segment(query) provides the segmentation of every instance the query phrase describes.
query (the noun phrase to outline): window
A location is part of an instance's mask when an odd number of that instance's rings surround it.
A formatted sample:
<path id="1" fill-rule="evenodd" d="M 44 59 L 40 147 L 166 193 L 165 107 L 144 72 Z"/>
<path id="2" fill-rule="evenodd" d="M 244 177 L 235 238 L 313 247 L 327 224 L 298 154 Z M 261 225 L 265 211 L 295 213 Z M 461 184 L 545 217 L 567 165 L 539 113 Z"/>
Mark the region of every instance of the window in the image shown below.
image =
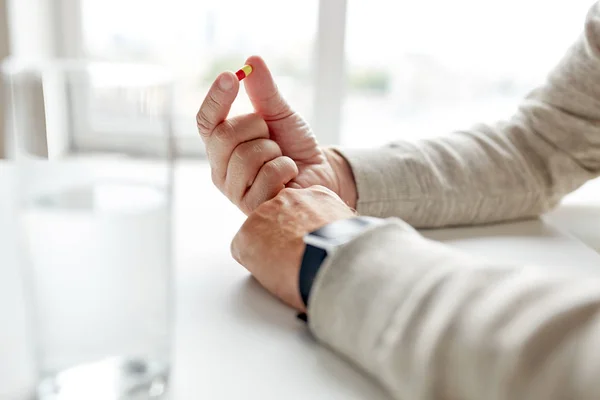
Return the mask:
<path id="1" fill-rule="evenodd" d="M 94 59 L 116 61 L 157 63 L 167 65 L 177 76 L 175 99 L 175 135 L 185 143 L 183 149 L 202 147 L 194 123 L 198 107 L 217 74 L 225 70 L 236 70 L 250 54 L 260 54 L 265 58 L 275 74 L 280 88 L 299 111 L 310 117 L 313 96 L 312 55 L 316 30 L 317 0 L 304 1 L 290 8 L 289 3 L 273 0 L 255 0 L 250 3 L 237 0 L 204 1 L 182 0 L 172 0 L 168 2 L 161 0 L 82 0 L 83 38 L 85 54 Z M 243 87 L 231 113 L 251 112 L 252 108 L 243 91 Z"/>
<path id="2" fill-rule="evenodd" d="M 398 138 L 411 139 L 433 136 L 468 127 L 475 122 L 492 121 L 511 115 L 522 97 L 543 79 L 581 30 L 586 13 L 593 0 L 574 0 L 567 2 L 550 2 L 542 0 L 509 0 L 502 2 L 471 0 L 417 2 L 405 0 L 309 0 L 293 3 L 277 0 L 221 0 L 207 1 L 185 0 L 59 0 L 66 4 L 56 18 L 77 19 L 79 23 L 59 21 L 65 48 L 81 47 L 83 55 L 99 60 L 160 63 L 168 65 L 177 75 L 175 132 L 181 151 L 197 154 L 203 150 L 194 127 L 194 115 L 210 84 L 219 71 L 238 68 L 248 55 L 259 54 L 265 57 L 286 97 L 295 108 L 305 115 L 323 142 L 357 146 L 375 146 Z M 243 91 L 233 109 L 233 113 L 251 112 Z M 78 38 L 73 27 L 81 29 Z"/>
<path id="3" fill-rule="evenodd" d="M 515 110 L 520 99 L 541 82 L 581 31 L 586 13 L 593 0 L 575 0 L 567 2 L 551 2 L 544 0 L 509 0 L 505 1 L 457 0 L 453 1 L 435 0 L 426 2 L 374 0 L 349 0 L 347 35 L 347 94 L 343 112 L 342 143 L 353 146 L 372 146 L 399 139 L 415 139 L 448 133 L 452 130 L 469 128 L 475 122 L 490 122 L 510 116 Z"/>

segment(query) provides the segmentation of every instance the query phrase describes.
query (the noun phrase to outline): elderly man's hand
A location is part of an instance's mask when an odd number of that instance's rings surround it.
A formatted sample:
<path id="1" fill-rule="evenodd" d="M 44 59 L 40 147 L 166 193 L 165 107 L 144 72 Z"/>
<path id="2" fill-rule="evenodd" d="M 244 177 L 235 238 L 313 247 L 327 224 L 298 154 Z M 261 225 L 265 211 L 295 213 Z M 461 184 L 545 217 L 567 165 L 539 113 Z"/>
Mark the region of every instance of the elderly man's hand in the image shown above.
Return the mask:
<path id="1" fill-rule="evenodd" d="M 303 240 L 304 235 L 337 220 L 353 217 L 355 213 L 332 191 L 322 186 L 313 186 L 306 189 L 283 189 L 275 198 L 262 204 L 250 215 L 233 240 L 231 247 L 233 257 L 249 271 L 266 289 L 289 305 L 303 312 L 305 308 L 300 296 L 298 284 L 301 261 L 305 246 Z"/>
<path id="2" fill-rule="evenodd" d="M 305 188 L 314 185 L 322 185 L 332 190 L 343 198 L 353 208 L 356 203 L 356 189 L 350 168 L 340 155 L 331 150 L 319 147 L 312 130 L 301 116 L 293 111 L 281 95 L 264 60 L 254 55 L 245 62 L 253 67 L 253 73 L 245 79 L 246 90 L 255 109 L 254 113 L 226 119 L 239 90 L 239 83 L 234 73 L 226 72 L 219 75 L 209 91 L 197 115 L 197 123 L 200 134 L 205 143 L 215 185 L 247 215 L 262 203 L 272 198 L 284 187 Z"/>

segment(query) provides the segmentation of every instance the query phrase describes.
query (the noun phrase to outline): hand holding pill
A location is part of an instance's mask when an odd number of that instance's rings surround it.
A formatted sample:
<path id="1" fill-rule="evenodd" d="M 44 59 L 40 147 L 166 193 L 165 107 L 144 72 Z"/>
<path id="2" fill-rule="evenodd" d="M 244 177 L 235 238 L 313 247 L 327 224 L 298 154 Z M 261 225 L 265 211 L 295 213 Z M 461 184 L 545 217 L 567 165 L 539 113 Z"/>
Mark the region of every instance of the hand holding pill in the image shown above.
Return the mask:
<path id="1" fill-rule="evenodd" d="M 356 201 L 356 191 L 350 168 L 344 160 L 334 151 L 320 147 L 308 123 L 290 107 L 279 91 L 270 71 L 262 58 L 253 55 L 237 73 L 223 72 L 216 79 L 206 96 L 197 115 L 197 124 L 200 135 L 205 143 L 214 184 L 247 215 L 264 202 L 276 196 L 284 187 L 305 188 L 315 185 L 322 185 L 334 191 L 353 208 Z M 239 92 L 239 83 L 242 79 L 254 109 L 254 113 L 228 118 L 229 111 Z"/>

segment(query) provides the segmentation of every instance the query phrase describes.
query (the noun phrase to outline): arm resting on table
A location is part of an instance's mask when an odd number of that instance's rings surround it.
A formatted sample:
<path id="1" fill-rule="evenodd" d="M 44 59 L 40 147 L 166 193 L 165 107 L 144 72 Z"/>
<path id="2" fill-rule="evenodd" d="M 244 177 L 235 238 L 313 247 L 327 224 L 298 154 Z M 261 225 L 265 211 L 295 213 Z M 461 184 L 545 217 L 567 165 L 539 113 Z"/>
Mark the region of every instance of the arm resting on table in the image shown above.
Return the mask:
<path id="1" fill-rule="evenodd" d="M 310 327 L 319 340 L 359 366 L 382 384 L 397 399 L 456 399 L 522 400 L 597 399 L 600 389 L 600 278 L 567 276 L 541 269 L 489 264 L 422 237 L 402 221 L 391 219 L 384 225 L 364 233 L 326 260 L 315 281 L 309 303 Z"/>

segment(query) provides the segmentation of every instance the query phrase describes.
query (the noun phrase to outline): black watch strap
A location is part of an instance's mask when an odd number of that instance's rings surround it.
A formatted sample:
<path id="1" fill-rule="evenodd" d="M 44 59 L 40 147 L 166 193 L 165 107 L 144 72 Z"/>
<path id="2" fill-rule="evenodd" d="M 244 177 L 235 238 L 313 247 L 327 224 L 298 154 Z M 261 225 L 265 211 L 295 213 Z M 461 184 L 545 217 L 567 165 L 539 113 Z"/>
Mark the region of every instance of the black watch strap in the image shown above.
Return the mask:
<path id="1" fill-rule="evenodd" d="M 307 244 L 306 245 L 301 265 L 299 277 L 299 289 L 304 305 L 308 307 L 308 301 L 314 280 L 327 254 L 326 250 Z"/>
<path id="2" fill-rule="evenodd" d="M 377 218 L 367 217 L 353 217 L 355 218 L 337 221 L 327 225 L 313 232 L 305 237 L 306 245 L 299 273 L 299 289 L 303 303 L 307 307 L 313 283 L 327 255 L 327 247 L 331 248 L 342 245 L 362 233 L 366 229 L 371 226 L 381 224 L 383 220 Z M 317 238 L 324 247 L 311 244 L 309 236 L 313 239 Z"/>

